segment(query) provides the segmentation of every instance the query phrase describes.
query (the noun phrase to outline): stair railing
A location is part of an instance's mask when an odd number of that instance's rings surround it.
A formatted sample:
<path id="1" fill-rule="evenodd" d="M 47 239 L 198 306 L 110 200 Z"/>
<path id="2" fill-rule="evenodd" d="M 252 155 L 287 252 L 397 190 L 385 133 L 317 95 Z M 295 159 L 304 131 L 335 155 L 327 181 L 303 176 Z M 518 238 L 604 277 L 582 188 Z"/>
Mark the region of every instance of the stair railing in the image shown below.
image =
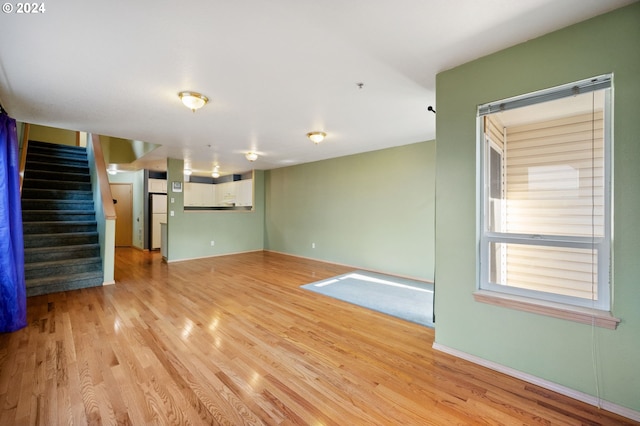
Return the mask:
<path id="1" fill-rule="evenodd" d="M 104 275 L 104 285 L 109 284 L 114 284 L 115 240 L 115 226 L 117 218 L 110 187 L 105 163 L 99 136 L 94 134 L 88 134 L 87 150 L 89 162 L 94 200 L 96 208 L 96 216 Z"/>

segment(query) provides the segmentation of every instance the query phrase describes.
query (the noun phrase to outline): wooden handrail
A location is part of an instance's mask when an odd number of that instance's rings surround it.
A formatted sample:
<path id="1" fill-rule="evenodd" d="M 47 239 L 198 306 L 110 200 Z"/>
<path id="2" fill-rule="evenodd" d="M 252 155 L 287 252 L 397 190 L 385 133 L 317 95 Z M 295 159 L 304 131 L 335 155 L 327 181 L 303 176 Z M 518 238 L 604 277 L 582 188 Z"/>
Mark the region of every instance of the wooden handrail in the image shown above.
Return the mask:
<path id="1" fill-rule="evenodd" d="M 26 159 L 29 137 L 30 123 L 25 123 L 23 129 L 23 139 L 21 156 L 19 168 L 19 175 L 20 177 L 19 182 L 19 186 L 20 196 L 22 193 L 22 189 L 26 164 Z"/>
<path id="2" fill-rule="evenodd" d="M 96 172 L 98 178 L 99 188 L 101 195 L 102 202 L 105 219 L 116 219 L 117 217 L 110 188 L 100 140 L 98 135 L 92 134 L 91 141 L 95 160 Z"/>

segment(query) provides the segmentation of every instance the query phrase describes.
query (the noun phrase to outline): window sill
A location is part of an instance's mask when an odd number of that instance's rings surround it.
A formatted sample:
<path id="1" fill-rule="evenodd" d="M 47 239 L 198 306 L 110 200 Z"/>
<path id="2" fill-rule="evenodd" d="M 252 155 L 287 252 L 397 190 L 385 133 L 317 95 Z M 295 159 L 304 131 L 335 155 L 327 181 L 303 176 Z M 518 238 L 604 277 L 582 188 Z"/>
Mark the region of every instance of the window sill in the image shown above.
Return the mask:
<path id="1" fill-rule="evenodd" d="M 587 308 L 572 306 L 551 302 L 504 294 L 483 290 L 479 290 L 473 293 L 476 302 L 485 303 L 507 308 L 568 320 L 613 330 L 615 330 L 620 322 L 620 319 L 614 317 L 608 312 Z"/>

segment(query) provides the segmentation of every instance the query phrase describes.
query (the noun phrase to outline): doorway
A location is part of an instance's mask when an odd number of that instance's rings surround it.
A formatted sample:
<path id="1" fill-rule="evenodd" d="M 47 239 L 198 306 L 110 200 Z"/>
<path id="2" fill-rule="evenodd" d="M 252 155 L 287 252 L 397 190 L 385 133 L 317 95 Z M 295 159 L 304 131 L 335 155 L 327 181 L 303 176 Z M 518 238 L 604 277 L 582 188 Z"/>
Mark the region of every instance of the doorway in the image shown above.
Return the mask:
<path id="1" fill-rule="evenodd" d="M 132 245 L 133 224 L 132 193 L 132 183 L 115 183 L 110 185 L 112 196 L 114 200 L 116 215 L 117 215 L 115 235 L 115 247 L 131 247 Z"/>

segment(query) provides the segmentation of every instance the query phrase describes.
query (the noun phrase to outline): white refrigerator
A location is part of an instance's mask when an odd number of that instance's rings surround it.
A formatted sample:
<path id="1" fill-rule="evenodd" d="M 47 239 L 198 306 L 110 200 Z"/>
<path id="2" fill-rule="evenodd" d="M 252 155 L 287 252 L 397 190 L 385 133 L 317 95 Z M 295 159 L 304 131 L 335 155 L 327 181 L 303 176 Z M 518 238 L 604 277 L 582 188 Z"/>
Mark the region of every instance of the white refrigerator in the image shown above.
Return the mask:
<path id="1" fill-rule="evenodd" d="M 166 223 L 167 217 L 167 194 L 150 194 L 151 220 L 151 245 L 150 249 L 152 250 L 161 248 L 161 223 Z"/>

